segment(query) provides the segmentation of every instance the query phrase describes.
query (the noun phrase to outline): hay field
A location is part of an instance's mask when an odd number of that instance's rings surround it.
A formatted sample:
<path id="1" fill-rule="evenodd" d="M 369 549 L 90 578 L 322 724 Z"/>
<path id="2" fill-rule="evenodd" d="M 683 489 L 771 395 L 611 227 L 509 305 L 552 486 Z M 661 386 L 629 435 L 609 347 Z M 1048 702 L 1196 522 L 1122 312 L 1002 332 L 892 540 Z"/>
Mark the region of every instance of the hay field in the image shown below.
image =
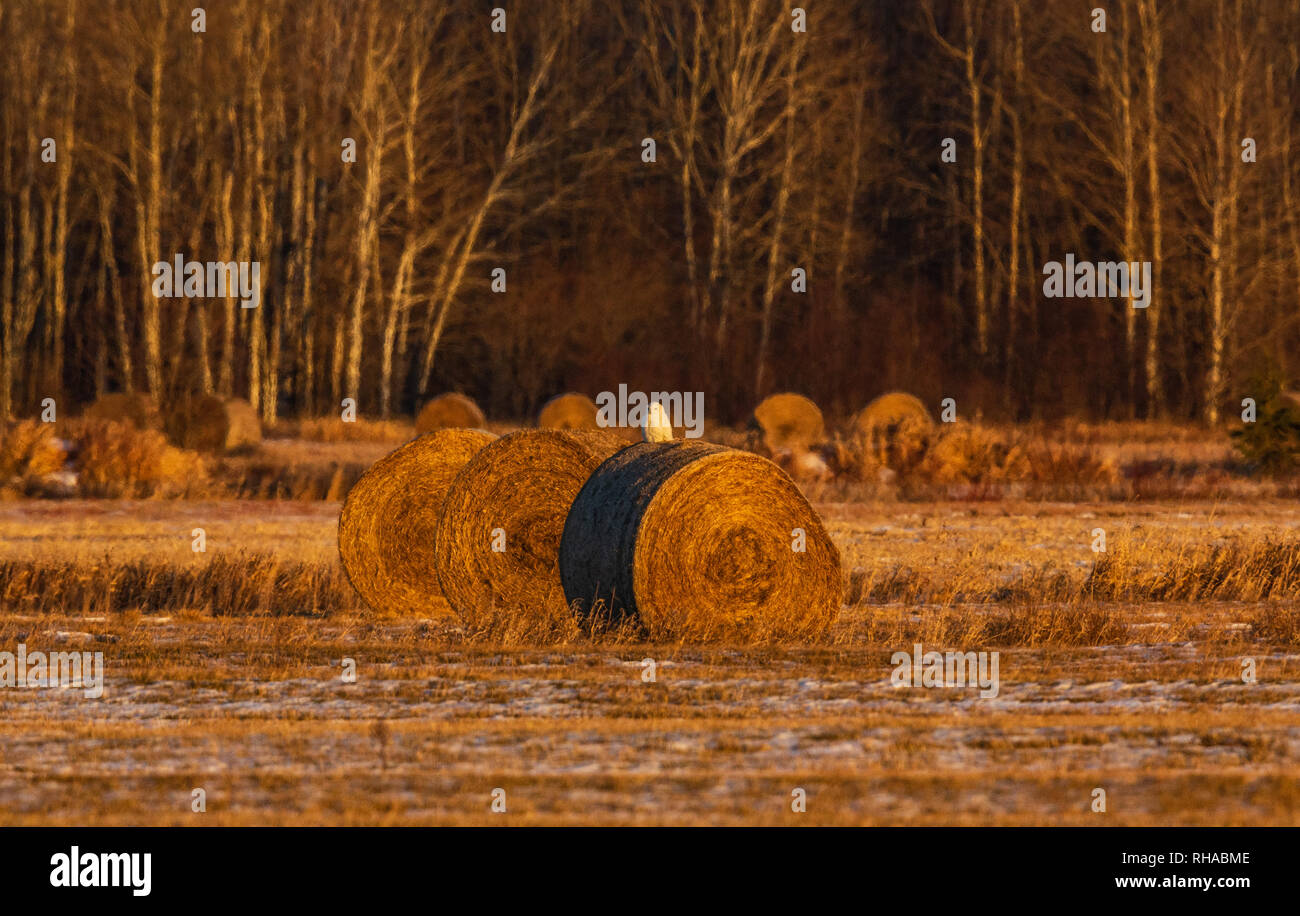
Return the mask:
<path id="1" fill-rule="evenodd" d="M 0 824 L 1300 824 L 1300 577 L 1293 566 L 1300 516 L 1294 501 L 1260 500 L 1063 503 L 969 502 L 816 502 L 845 564 L 850 606 L 819 644 L 648 644 L 629 631 L 595 637 L 561 629 L 538 631 L 504 618 L 469 633 L 440 607 L 428 617 L 380 617 L 366 612 L 339 569 L 335 542 L 339 502 L 193 501 L 20 501 L 0 503 L 0 646 L 104 652 L 105 697 L 87 701 L 79 690 L 0 689 Z M 920 641 L 928 649 L 998 650 L 1001 691 L 985 700 L 973 689 L 893 688 L 890 658 Z M 1105 562 L 1089 548 L 1096 527 L 1107 530 Z M 190 531 L 207 531 L 207 553 L 192 552 Z M 1242 682 L 1242 658 L 1255 659 L 1258 682 Z M 494 788 L 506 789 L 506 813 L 490 811 Z M 790 811 L 794 788 L 807 792 L 806 813 Z M 1107 789 L 1107 812 L 1090 810 L 1097 787 Z M 206 790 L 206 812 L 190 810 L 195 787 Z M 356 661 L 356 683 L 341 679 L 345 657 Z M 655 682 L 643 681 L 645 658 L 655 659 Z"/>

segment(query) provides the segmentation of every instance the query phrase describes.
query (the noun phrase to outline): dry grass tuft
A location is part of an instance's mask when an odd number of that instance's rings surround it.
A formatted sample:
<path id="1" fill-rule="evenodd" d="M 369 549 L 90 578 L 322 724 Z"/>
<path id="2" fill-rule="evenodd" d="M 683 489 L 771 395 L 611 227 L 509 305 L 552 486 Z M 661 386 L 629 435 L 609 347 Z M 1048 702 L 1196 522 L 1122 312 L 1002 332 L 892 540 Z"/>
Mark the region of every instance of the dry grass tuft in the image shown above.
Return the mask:
<path id="1" fill-rule="evenodd" d="M 835 467 L 843 478 L 871 484 L 889 484 L 911 499 L 987 500 L 1008 497 L 1063 500 L 1127 497 L 1138 489 L 1139 480 L 1125 481 L 1114 458 L 1105 456 L 1098 446 L 1083 441 L 1052 439 L 1040 433 L 1027 434 L 1017 428 L 988 426 L 963 422 L 933 425 L 927 420 L 908 415 L 894 423 L 855 430 L 847 442 L 837 442 Z"/>
<path id="2" fill-rule="evenodd" d="M 359 418 L 345 423 L 340 416 L 326 416 L 328 417 L 281 421 L 274 426 L 273 433 L 278 436 L 317 442 L 360 442 L 399 443 L 411 440 L 415 430 L 409 422 L 386 420 L 370 420 Z"/>
<path id="3" fill-rule="evenodd" d="M 241 552 L 233 555 L 196 556 L 191 564 L 147 558 L 121 562 L 53 562 L 41 560 L 0 560 L 0 611 L 8 613 L 64 614 L 73 609 L 89 615 L 138 611 L 146 613 L 196 611 L 215 616 L 274 615 L 323 615 L 356 608 L 357 600 L 341 569 L 333 564 L 285 562 L 273 554 Z"/>
<path id="4" fill-rule="evenodd" d="M 636 619 L 628 618 L 615 623 L 610 621 L 607 615 L 578 615 L 566 606 L 548 602 L 529 613 L 521 613 L 519 608 L 489 607 L 458 627 L 452 635 L 465 645 L 510 647 L 539 646 L 627 645 L 645 642 L 645 632 Z"/>
<path id="5" fill-rule="evenodd" d="M 581 612 L 607 608 L 614 620 L 637 615 L 651 639 L 703 641 L 738 639 L 813 638 L 825 632 L 840 606 L 842 588 L 839 554 L 814 511 L 792 481 L 769 461 L 748 453 L 703 443 L 679 441 L 631 445 L 600 466 L 578 495 L 565 525 L 560 561 L 566 597 Z M 803 533 L 803 550 L 792 549 L 799 530 Z"/>
<path id="6" fill-rule="evenodd" d="M 1059 444 L 1037 437 L 1025 443 L 1022 448 L 1023 462 L 1018 463 L 1018 469 L 1030 486 L 1028 495 L 1037 496 L 1041 494 L 1056 499 L 1080 499 L 1093 498 L 1099 494 L 1111 495 L 1121 482 L 1121 475 L 1113 462 L 1100 456 L 1094 449 L 1087 446 L 1064 443 Z"/>
<path id="7" fill-rule="evenodd" d="M 1209 544 L 1187 547 L 1175 557 L 1154 555 L 1141 544 L 1126 540 L 1109 545 L 1108 552 L 1100 554 L 1083 590 L 1090 597 L 1106 600 L 1144 601 L 1191 601 L 1222 600 L 1245 601 L 1290 600 L 1300 598 L 1300 544 L 1267 540 L 1248 544 Z"/>
<path id="8" fill-rule="evenodd" d="M 1300 615 L 1294 607 L 1269 605 L 1257 610 L 1248 621 L 1252 638 L 1271 644 L 1295 648 L 1300 646 Z"/>
<path id="9" fill-rule="evenodd" d="M 942 486 L 965 488 L 989 488 L 1022 478 L 1029 466 L 1022 446 L 1012 437 L 1003 435 L 989 428 L 966 423 L 954 423 L 943 430 L 925 456 L 922 472 L 930 482 Z"/>
<path id="10" fill-rule="evenodd" d="M 447 496 L 436 534 L 438 548 L 435 564 L 443 594 L 457 615 L 471 627 L 501 612 L 545 619 L 569 613 L 559 570 L 560 543 L 570 506 L 594 469 L 625 445 L 619 437 L 603 431 L 522 430 L 497 440 L 477 454 L 456 477 Z"/>
<path id="11" fill-rule="evenodd" d="M 37 484 L 43 476 L 56 472 L 63 468 L 66 457 L 64 450 L 55 438 L 52 424 L 28 420 L 5 423 L 0 429 L 0 487 L 19 496 Z"/>
<path id="12" fill-rule="evenodd" d="M 372 609 L 381 612 L 427 613 L 440 594 L 435 568 L 437 527 L 451 483 L 463 466 L 495 437 L 480 430 L 445 429 L 419 437 L 374 464 L 351 489 L 339 518 L 338 541 L 340 558 L 355 589 Z"/>
<path id="13" fill-rule="evenodd" d="M 1069 647 L 1111 645 L 1130 642 L 1133 633 L 1114 607 L 1100 604 L 1035 604 L 991 611 L 986 608 L 966 606 L 922 609 L 920 613 L 907 612 L 895 607 L 873 607 L 868 609 L 865 620 L 851 630 L 846 626 L 837 634 L 841 643 L 853 644 L 860 643 L 902 646 L 919 642 L 932 646 Z"/>
<path id="14" fill-rule="evenodd" d="M 201 457 L 195 453 L 170 446 L 162 433 L 151 429 L 140 429 L 130 422 L 82 421 L 77 438 L 78 487 L 83 496 L 94 498 L 149 497 L 181 497 L 201 495 L 207 486 L 207 468 Z"/>

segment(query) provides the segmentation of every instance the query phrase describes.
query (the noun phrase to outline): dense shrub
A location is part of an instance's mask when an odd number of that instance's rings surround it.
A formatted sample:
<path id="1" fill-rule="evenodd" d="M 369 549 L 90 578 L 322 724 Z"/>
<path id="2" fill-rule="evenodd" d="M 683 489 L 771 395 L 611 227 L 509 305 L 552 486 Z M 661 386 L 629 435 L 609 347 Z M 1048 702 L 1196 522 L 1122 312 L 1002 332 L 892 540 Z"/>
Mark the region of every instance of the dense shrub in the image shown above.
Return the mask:
<path id="1" fill-rule="evenodd" d="M 162 433 L 155 430 L 141 430 L 128 423 L 105 421 L 88 421 L 81 428 L 77 441 L 78 488 L 83 496 L 101 498 L 191 495 L 200 491 L 206 481 L 206 468 L 199 454 L 170 446 Z"/>
<path id="2" fill-rule="evenodd" d="M 1300 468 L 1300 406 L 1293 397 L 1284 393 L 1279 376 L 1275 371 L 1268 371 L 1251 383 L 1251 390 L 1256 392 L 1256 420 L 1245 424 L 1231 433 L 1235 447 L 1246 461 L 1270 474 L 1279 475 L 1291 473 Z"/>

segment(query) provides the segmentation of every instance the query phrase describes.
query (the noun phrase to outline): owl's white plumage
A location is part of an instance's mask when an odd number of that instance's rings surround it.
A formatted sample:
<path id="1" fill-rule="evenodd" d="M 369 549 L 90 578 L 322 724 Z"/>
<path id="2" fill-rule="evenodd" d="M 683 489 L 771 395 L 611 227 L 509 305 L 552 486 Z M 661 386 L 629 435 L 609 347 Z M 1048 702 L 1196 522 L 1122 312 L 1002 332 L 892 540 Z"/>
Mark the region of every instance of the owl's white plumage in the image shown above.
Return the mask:
<path id="1" fill-rule="evenodd" d="M 660 402 L 656 401 L 651 403 L 646 413 L 642 426 L 642 433 L 643 441 L 652 442 L 664 442 L 673 440 L 673 428 L 665 410 Z"/>

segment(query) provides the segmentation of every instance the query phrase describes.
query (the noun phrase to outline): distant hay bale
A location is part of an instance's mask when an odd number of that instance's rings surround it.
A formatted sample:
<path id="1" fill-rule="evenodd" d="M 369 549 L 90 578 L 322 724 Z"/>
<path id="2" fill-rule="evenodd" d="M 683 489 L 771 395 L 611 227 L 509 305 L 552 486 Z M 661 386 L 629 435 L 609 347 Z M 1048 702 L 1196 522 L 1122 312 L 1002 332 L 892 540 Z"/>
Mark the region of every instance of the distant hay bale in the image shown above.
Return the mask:
<path id="1" fill-rule="evenodd" d="M 161 430 L 163 426 L 162 418 L 157 406 L 151 397 L 142 393 L 111 393 L 102 396 L 86 408 L 83 415 L 88 419 L 115 422 L 128 422 L 141 430 Z"/>
<path id="2" fill-rule="evenodd" d="M 712 444 L 681 440 L 667 443 L 639 443 L 622 450 L 599 467 L 575 499 L 566 522 L 559 560 L 567 600 L 582 613 L 607 613 L 614 620 L 637 615 L 652 639 L 703 639 L 727 637 L 808 637 L 825 631 L 841 606 L 842 582 L 839 554 L 817 515 L 793 482 L 775 465 L 757 455 Z"/>
<path id="3" fill-rule="evenodd" d="M 455 612 L 469 624 L 487 619 L 494 611 L 521 612 L 540 618 L 569 613 L 560 579 L 558 555 L 565 522 L 572 501 L 596 467 L 625 444 L 619 438 L 603 431 L 536 430 L 514 432 L 488 445 L 464 466 L 451 485 L 437 529 L 435 567 L 443 593 Z"/>
<path id="4" fill-rule="evenodd" d="M 207 452 L 222 453 L 254 448 L 261 443 L 262 435 L 260 417 L 250 403 L 240 398 L 225 398 L 214 395 L 203 395 L 187 401 L 168 419 L 169 433 L 174 443 L 183 448 Z"/>
<path id="5" fill-rule="evenodd" d="M 858 460 L 860 473 L 885 467 L 894 473 L 907 475 L 917 470 L 932 444 L 934 423 L 923 402 L 912 395 L 902 392 L 891 392 L 875 398 L 853 418 L 849 438 Z"/>
<path id="6" fill-rule="evenodd" d="M 485 415 L 473 399 L 458 393 L 445 393 L 429 401 L 419 413 L 415 424 L 417 436 L 440 429 L 458 428 L 463 429 L 483 429 L 486 423 Z"/>
<path id="7" fill-rule="evenodd" d="M 350 582 L 368 606 L 379 612 L 428 613 L 440 593 L 434 568 L 436 527 L 450 483 L 463 466 L 495 436 L 484 431 L 447 429 L 426 434 L 401 447 L 372 465 L 351 489 L 340 515 L 338 537 L 339 554 Z"/>
<path id="8" fill-rule="evenodd" d="M 538 417 L 538 427 L 551 429 L 580 430 L 598 429 L 597 417 L 598 413 L 597 405 L 585 395 L 571 392 L 551 398 L 542 408 Z"/>
<path id="9" fill-rule="evenodd" d="M 821 411 L 814 402 L 802 395 L 791 393 L 773 394 L 763 400 L 754 411 L 754 420 L 763 432 L 764 443 L 771 452 L 784 448 L 805 448 L 822 441 L 824 437 L 824 419 Z"/>
<path id="10" fill-rule="evenodd" d="M 876 398 L 860 411 L 854 420 L 853 425 L 858 433 L 869 434 L 882 428 L 896 427 L 909 420 L 927 427 L 933 426 L 933 420 L 923 402 L 914 396 L 903 392 L 890 392 Z"/>

